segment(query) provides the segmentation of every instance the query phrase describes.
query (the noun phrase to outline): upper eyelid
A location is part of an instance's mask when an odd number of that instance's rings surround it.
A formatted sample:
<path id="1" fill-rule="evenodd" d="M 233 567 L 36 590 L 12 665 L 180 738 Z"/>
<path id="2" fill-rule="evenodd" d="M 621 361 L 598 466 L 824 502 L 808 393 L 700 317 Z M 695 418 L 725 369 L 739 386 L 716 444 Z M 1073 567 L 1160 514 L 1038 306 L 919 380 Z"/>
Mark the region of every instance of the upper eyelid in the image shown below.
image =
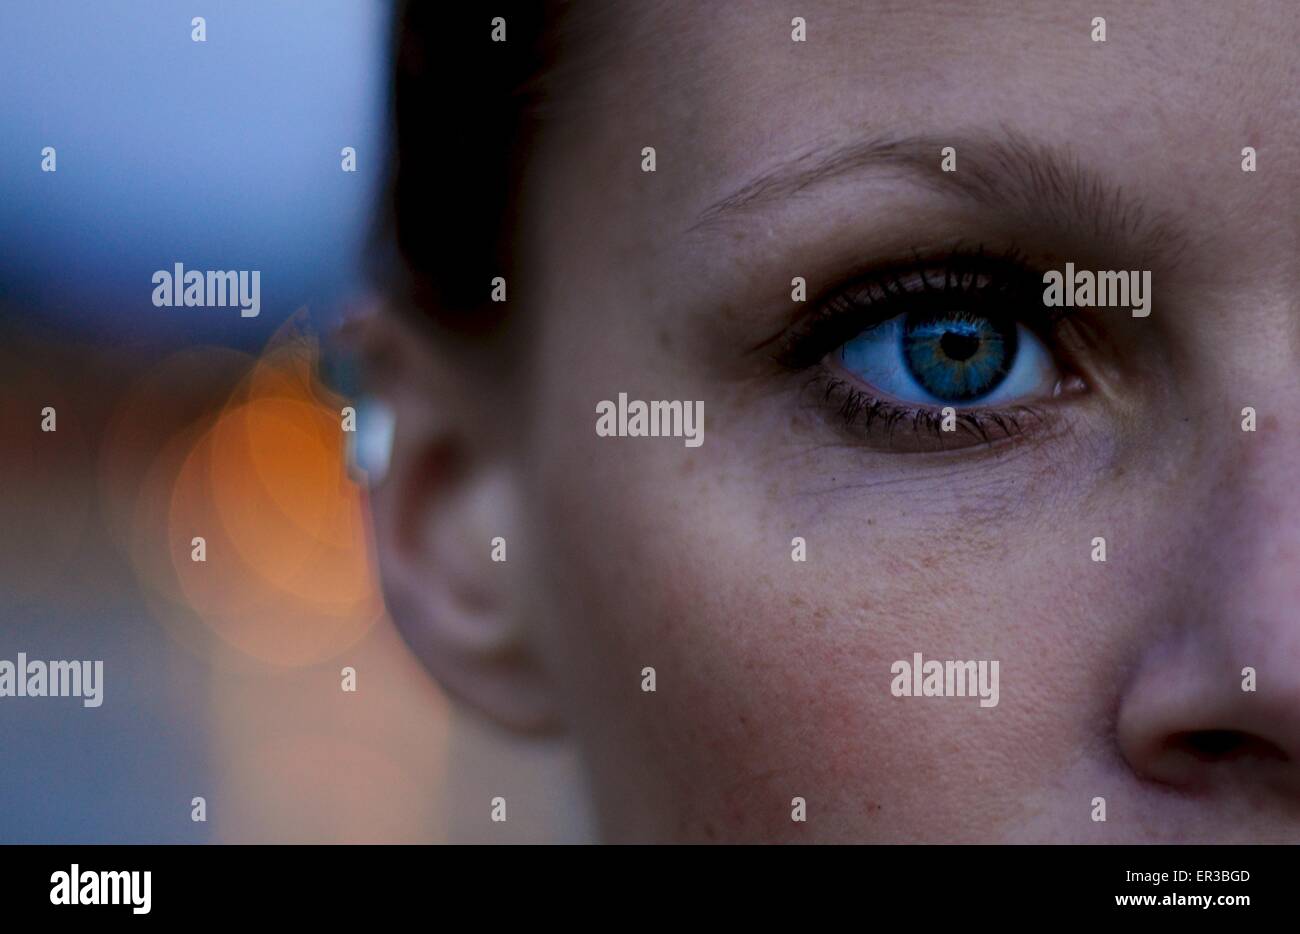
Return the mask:
<path id="1" fill-rule="evenodd" d="M 990 299 L 1000 295 L 1015 301 L 1039 293 L 1040 274 L 1015 248 L 1001 253 L 985 253 L 982 247 L 974 252 L 956 249 L 946 257 L 929 259 L 918 257 L 906 263 L 876 269 L 852 277 L 808 303 L 809 307 L 786 328 L 751 349 L 773 348 L 773 359 L 787 368 L 797 369 L 812 365 L 834 347 L 823 345 L 848 338 L 908 310 L 889 307 L 897 301 L 950 301 L 954 292 Z M 1044 308 L 1044 317 L 1025 323 L 1045 328 L 1055 323 L 1068 309 Z M 880 297 L 853 307 L 834 308 L 837 303 L 850 302 L 849 295 L 866 296 L 876 287 Z M 955 271 L 994 279 L 999 287 L 979 286 L 959 275 L 955 280 L 949 274 Z M 925 278 L 925 271 L 944 270 L 943 278 Z M 820 334 L 825 340 L 809 345 Z M 874 306 L 879 314 L 868 312 Z"/>
<path id="2" fill-rule="evenodd" d="M 1039 274 L 1014 253 L 993 255 L 955 253 L 946 259 L 933 262 L 918 260 L 909 267 L 886 269 L 880 272 L 859 277 L 836 290 L 824 300 L 822 304 L 853 290 L 865 295 L 873 286 L 885 291 L 885 298 L 936 295 L 949 296 L 953 293 L 987 296 L 999 292 L 1004 294 L 1011 289 L 1027 295 L 1038 289 Z M 981 279 L 997 281 L 997 289 L 978 285 Z M 917 282 L 920 287 L 910 287 Z"/>

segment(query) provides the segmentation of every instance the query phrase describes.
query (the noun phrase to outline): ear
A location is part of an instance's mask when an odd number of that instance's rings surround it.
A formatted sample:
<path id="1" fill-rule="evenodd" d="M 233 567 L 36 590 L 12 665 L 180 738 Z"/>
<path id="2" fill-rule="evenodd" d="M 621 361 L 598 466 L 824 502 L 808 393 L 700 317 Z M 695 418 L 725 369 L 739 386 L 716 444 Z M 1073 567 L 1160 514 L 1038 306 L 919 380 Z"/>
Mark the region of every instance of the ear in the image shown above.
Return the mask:
<path id="1" fill-rule="evenodd" d="M 371 501 L 380 569 L 388 609 L 409 645 L 449 695 L 501 725 L 523 733 L 557 732 L 560 722 L 538 656 L 531 645 L 517 597 L 525 589 L 510 576 L 523 562 L 509 562 L 519 485 L 499 424 L 492 384 L 482 374 L 501 372 L 501 360 L 483 361 L 478 351 L 449 336 L 445 345 L 391 313 L 378 312 L 348 326 L 366 364 L 368 389 L 389 412 L 392 442 L 385 475 L 372 484 Z M 505 538 L 507 561 L 493 560 L 493 538 Z"/>

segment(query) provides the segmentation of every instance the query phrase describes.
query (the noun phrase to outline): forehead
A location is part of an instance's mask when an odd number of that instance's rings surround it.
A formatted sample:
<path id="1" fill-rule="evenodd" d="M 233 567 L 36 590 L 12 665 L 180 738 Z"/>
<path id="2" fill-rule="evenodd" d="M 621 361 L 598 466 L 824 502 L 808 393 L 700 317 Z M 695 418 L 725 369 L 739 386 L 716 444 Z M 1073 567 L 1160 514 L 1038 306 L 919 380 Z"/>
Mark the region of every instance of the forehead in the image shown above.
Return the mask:
<path id="1" fill-rule="evenodd" d="M 1070 144 L 1095 163 L 1122 164 L 1153 148 L 1167 147 L 1171 155 L 1222 144 L 1226 155 L 1284 133 L 1296 135 L 1295 94 L 1300 5 L 1286 0 L 1226 5 L 1215 0 L 1142 0 L 1123 4 L 1084 2 L 1025 3 L 1008 0 L 878 0 L 874 2 L 749 2 L 740 3 L 671 2 L 610 5 L 591 20 L 593 67 L 581 84 L 582 143 L 606 146 L 609 157 L 652 144 L 671 172 L 660 179 L 665 199 L 725 196 L 727 186 L 809 147 L 899 131 L 925 135 L 1005 124 L 1029 129 L 1044 144 Z M 792 41 L 794 17 L 802 18 L 807 41 Z M 1093 41 L 1097 16 L 1105 17 L 1105 42 Z"/>

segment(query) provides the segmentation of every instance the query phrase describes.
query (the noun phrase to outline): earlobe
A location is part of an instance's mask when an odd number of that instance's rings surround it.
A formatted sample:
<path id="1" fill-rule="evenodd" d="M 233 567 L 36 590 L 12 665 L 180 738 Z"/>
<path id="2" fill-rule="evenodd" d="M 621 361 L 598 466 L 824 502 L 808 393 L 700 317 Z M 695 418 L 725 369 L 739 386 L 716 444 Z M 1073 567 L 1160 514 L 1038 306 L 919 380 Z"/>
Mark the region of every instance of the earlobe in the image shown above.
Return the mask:
<path id="1" fill-rule="evenodd" d="M 523 564 L 508 560 L 515 520 L 516 479 L 504 452 L 495 448 L 493 436 L 479 428 L 491 420 L 468 406 L 484 394 L 448 381 L 472 378 L 441 367 L 422 335 L 405 334 L 401 354 L 387 354 L 385 379 L 379 389 L 396 422 L 386 477 L 370 491 L 381 576 L 389 611 L 412 650 L 450 695 L 504 727 L 528 733 L 557 732 L 554 704 L 516 597 L 524 588 L 510 575 Z M 405 330 L 398 322 L 381 322 L 376 327 Z M 505 538 L 505 559 L 493 541 Z"/>

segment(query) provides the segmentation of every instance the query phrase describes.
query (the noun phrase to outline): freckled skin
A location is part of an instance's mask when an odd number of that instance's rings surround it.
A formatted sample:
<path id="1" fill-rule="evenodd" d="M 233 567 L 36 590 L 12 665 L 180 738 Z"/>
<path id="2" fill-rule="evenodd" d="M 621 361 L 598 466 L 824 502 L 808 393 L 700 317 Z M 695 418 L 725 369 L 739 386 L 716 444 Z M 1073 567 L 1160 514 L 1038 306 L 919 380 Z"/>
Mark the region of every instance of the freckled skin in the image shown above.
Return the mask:
<path id="1" fill-rule="evenodd" d="M 587 764 L 601 833 L 613 840 L 967 842 L 1300 841 L 1300 440 L 1300 262 L 1300 173 L 1296 86 L 1300 15 L 1294 3 L 1133 2 L 1111 16 L 1105 45 L 1089 40 L 1093 7 L 1077 4 L 809 2 L 807 44 L 790 43 L 786 4 L 640 8 L 565 126 L 543 137 L 525 193 L 536 280 L 512 285 L 529 311 L 535 378 L 514 475 L 526 507 L 523 534 L 511 543 L 511 570 L 527 581 L 526 628 L 556 687 L 569 736 Z M 855 130 L 935 134 L 1012 125 L 1029 137 L 1072 147 L 1080 160 L 1169 215 L 1191 244 L 1178 271 L 1156 276 L 1150 319 L 1105 318 L 1123 349 L 1104 386 L 1062 406 L 1054 427 L 991 450 L 935 458 L 860 446 L 798 393 L 798 379 L 754 368 L 744 350 L 780 329 L 789 280 L 824 260 L 827 278 L 874 253 L 881 224 L 915 220 L 918 238 L 946 234 L 952 216 L 893 189 L 805 191 L 745 228 L 694 241 L 682 234 L 712 201 L 813 141 Z M 933 659 L 999 659 L 1001 703 L 983 710 L 974 698 L 894 698 L 889 665 L 916 652 Z M 622 392 L 634 399 L 704 400 L 704 443 L 595 436 L 593 406 Z M 1234 730 L 1281 752 L 1282 760 L 1186 761 L 1175 738 L 1211 728 Z M 1242 146 L 1259 147 L 1261 171 L 1240 172 Z M 1261 411 L 1257 434 L 1239 431 L 1244 404 Z M 1261 671 L 1257 694 L 1239 690 L 1242 666 Z M 641 173 L 639 149 L 654 144 L 659 171 Z M 1094 536 L 1108 539 L 1107 563 L 1090 560 Z M 1094 796 L 1107 798 L 1108 822 L 1090 820 Z M 807 823 L 790 821 L 794 796 L 807 799 Z M 657 692 L 639 690 L 644 666 L 656 667 Z M 807 562 L 790 560 L 793 536 L 807 539 Z M 957 233 L 975 241 L 980 217 Z"/>

